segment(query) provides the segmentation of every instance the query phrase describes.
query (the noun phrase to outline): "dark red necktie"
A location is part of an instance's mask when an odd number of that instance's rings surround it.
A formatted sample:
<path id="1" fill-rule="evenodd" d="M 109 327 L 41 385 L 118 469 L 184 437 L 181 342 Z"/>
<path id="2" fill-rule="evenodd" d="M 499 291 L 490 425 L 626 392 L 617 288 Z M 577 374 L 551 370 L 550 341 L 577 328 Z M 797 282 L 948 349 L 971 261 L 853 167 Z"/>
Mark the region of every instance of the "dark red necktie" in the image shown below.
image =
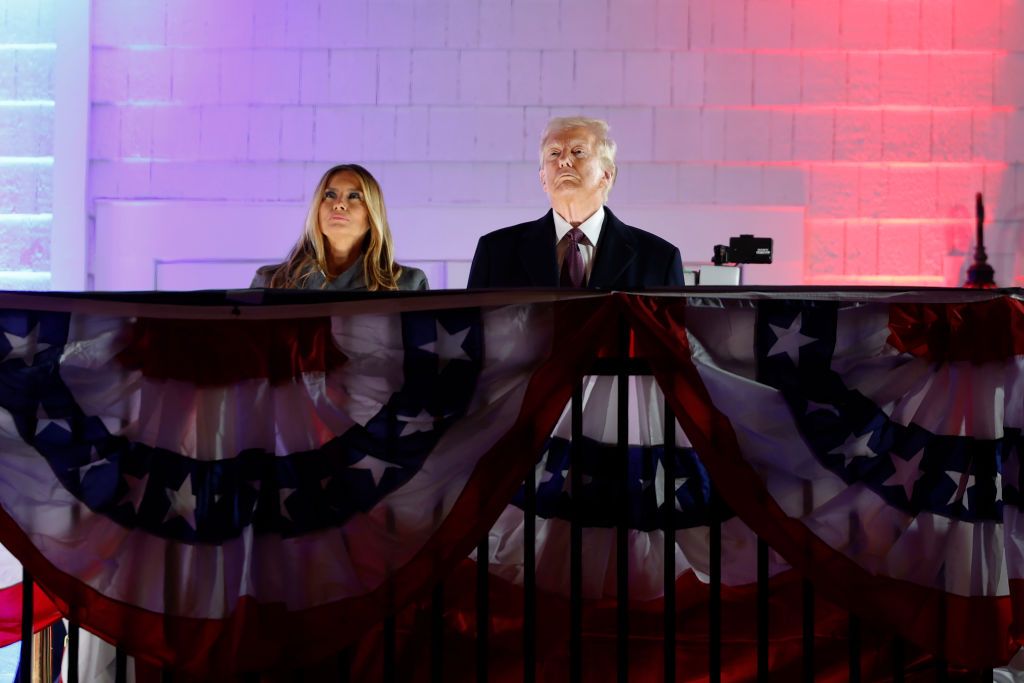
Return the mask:
<path id="1" fill-rule="evenodd" d="M 583 286 L 585 269 L 579 244 L 585 237 L 583 232 L 578 228 L 573 227 L 562 239 L 568 241 L 565 251 L 560 276 L 560 286 L 579 288 Z"/>

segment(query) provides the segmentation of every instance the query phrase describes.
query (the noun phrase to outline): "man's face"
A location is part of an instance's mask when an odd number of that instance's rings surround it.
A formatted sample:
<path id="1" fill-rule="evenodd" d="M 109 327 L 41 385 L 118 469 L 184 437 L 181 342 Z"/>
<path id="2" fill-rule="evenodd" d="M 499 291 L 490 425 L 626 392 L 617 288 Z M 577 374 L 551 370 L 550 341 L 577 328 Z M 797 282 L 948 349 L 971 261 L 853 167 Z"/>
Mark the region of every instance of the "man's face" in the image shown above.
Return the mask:
<path id="1" fill-rule="evenodd" d="M 604 166 L 596 150 L 596 137 L 592 131 L 579 127 L 556 131 L 547 137 L 542 147 L 542 160 L 540 175 L 542 186 L 551 199 L 571 199 L 575 201 L 583 201 L 594 197 L 603 205 L 605 190 L 611 182 L 611 173 Z"/>

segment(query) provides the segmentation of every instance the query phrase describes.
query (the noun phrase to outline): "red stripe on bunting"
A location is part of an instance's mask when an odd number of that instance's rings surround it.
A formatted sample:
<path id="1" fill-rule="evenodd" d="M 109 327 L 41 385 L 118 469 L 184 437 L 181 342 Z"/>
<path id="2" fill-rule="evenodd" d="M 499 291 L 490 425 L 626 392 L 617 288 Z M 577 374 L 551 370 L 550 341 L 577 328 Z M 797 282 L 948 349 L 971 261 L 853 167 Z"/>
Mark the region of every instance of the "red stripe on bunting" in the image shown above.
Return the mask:
<path id="1" fill-rule="evenodd" d="M 159 380 L 176 380 L 202 386 L 225 386 L 242 380 L 267 379 L 274 385 L 298 379 L 303 373 L 329 372 L 344 364 L 346 357 L 333 343 L 330 318 L 317 318 L 285 320 L 185 320 L 140 318 L 131 325 L 128 343 L 117 359 L 127 369 L 141 371 L 145 376 Z"/>
<path id="2" fill-rule="evenodd" d="M 729 420 L 714 405 L 692 361 L 685 329 L 686 301 L 619 294 L 618 303 L 635 325 L 639 353 L 649 358 L 658 382 L 676 414 L 677 418 L 710 474 L 716 488 L 731 509 L 793 567 L 812 581 L 817 591 L 830 600 L 875 623 L 886 624 L 903 637 L 955 665 L 973 669 L 1004 666 L 1020 645 L 1012 636 L 1011 623 L 1024 623 L 1024 612 L 1012 608 L 1010 597 L 960 596 L 871 573 L 819 539 L 800 520 L 790 517 L 780 508 L 757 473 L 745 461 Z"/>
<path id="3" fill-rule="evenodd" d="M 434 585 L 466 557 L 504 509 L 537 460 L 541 448 L 568 401 L 574 383 L 592 363 L 595 355 L 613 343 L 619 313 L 605 300 L 596 298 L 554 303 L 553 317 L 559 328 L 550 358 L 531 377 L 517 420 L 503 438 L 482 457 L 449 514 L 417 555 L 377 589 L 358 597 L 292 612 L 283 603 L 262 604 L 250 598 L 242 598 L 230 616 L 222 620 L 179 617 L 152 612 L 108 597 L 52 565 L 7 513 L 0 508 L 0 536 L 6 546 L 52 594 L 62 613 L 143 662 L 173 667 L 198 676 L 219 678 L 243 671 L 285 669 L 321 661 L 363 637 L 372 627 L 414 600 L 426 597 Z"/>
<path id="4" fill-rule="evenodd" d="M 22 602 L 22 584 L 18 583 L 0 590 L 0 648 L 21 640 Z M 33 587 L 33 632 L 38 631 L 48 626 L 60 618 L 60 612 L 36 583 Z"/>
<path id="5" fill-rule="evenodd" d="M 967 361 L 978 363 L 1004 360 L 1024 353 L 1024 302 L 1005 296 L 991 300 L 957 303 L 899 303 L 890 305 L 889 336 L 888 343 L 899 351 L 938 362 Z"/>

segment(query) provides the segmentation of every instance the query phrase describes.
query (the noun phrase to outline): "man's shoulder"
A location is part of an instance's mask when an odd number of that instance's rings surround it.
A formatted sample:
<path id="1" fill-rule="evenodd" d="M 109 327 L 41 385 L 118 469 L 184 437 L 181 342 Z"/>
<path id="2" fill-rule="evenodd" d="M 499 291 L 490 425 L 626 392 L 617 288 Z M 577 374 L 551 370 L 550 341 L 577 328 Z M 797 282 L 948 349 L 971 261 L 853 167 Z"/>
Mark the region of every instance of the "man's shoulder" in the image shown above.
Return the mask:
<path id="1" fill-rule="evenodd" d="M 494 243 L 502 243 L 508 241 L 514 241 L 525 235 L 532 233 L 549 218 L 545 215 L 537 219 L 497 229 L 483 235 L 480 240 Z"/>
<path id="2" fill-rule="evenodd" d="M 634 240 L 642 248 L 647 248 L 659 250 L 663 250 L 667 249 L 671 250 L 676 249 L 675 245 L 661 237 L 645 230 L 625 223 L 612 213 L 610 219 L 617 223 L 617 227 L 630 239 Z"/>

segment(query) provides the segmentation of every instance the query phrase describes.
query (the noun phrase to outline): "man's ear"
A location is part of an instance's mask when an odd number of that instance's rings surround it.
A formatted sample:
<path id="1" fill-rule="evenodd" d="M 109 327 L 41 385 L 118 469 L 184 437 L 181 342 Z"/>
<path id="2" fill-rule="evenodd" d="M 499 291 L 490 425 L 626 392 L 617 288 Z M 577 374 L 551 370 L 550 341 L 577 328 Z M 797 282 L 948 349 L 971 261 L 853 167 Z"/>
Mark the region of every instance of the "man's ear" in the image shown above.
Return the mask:
<path id="1" fill-rule="evenodd" d="M 545 176 L 544 170 L 542 167 L 539 171 L 539 179 L 543 190 L 546 194 L 548 191 Z"/>

